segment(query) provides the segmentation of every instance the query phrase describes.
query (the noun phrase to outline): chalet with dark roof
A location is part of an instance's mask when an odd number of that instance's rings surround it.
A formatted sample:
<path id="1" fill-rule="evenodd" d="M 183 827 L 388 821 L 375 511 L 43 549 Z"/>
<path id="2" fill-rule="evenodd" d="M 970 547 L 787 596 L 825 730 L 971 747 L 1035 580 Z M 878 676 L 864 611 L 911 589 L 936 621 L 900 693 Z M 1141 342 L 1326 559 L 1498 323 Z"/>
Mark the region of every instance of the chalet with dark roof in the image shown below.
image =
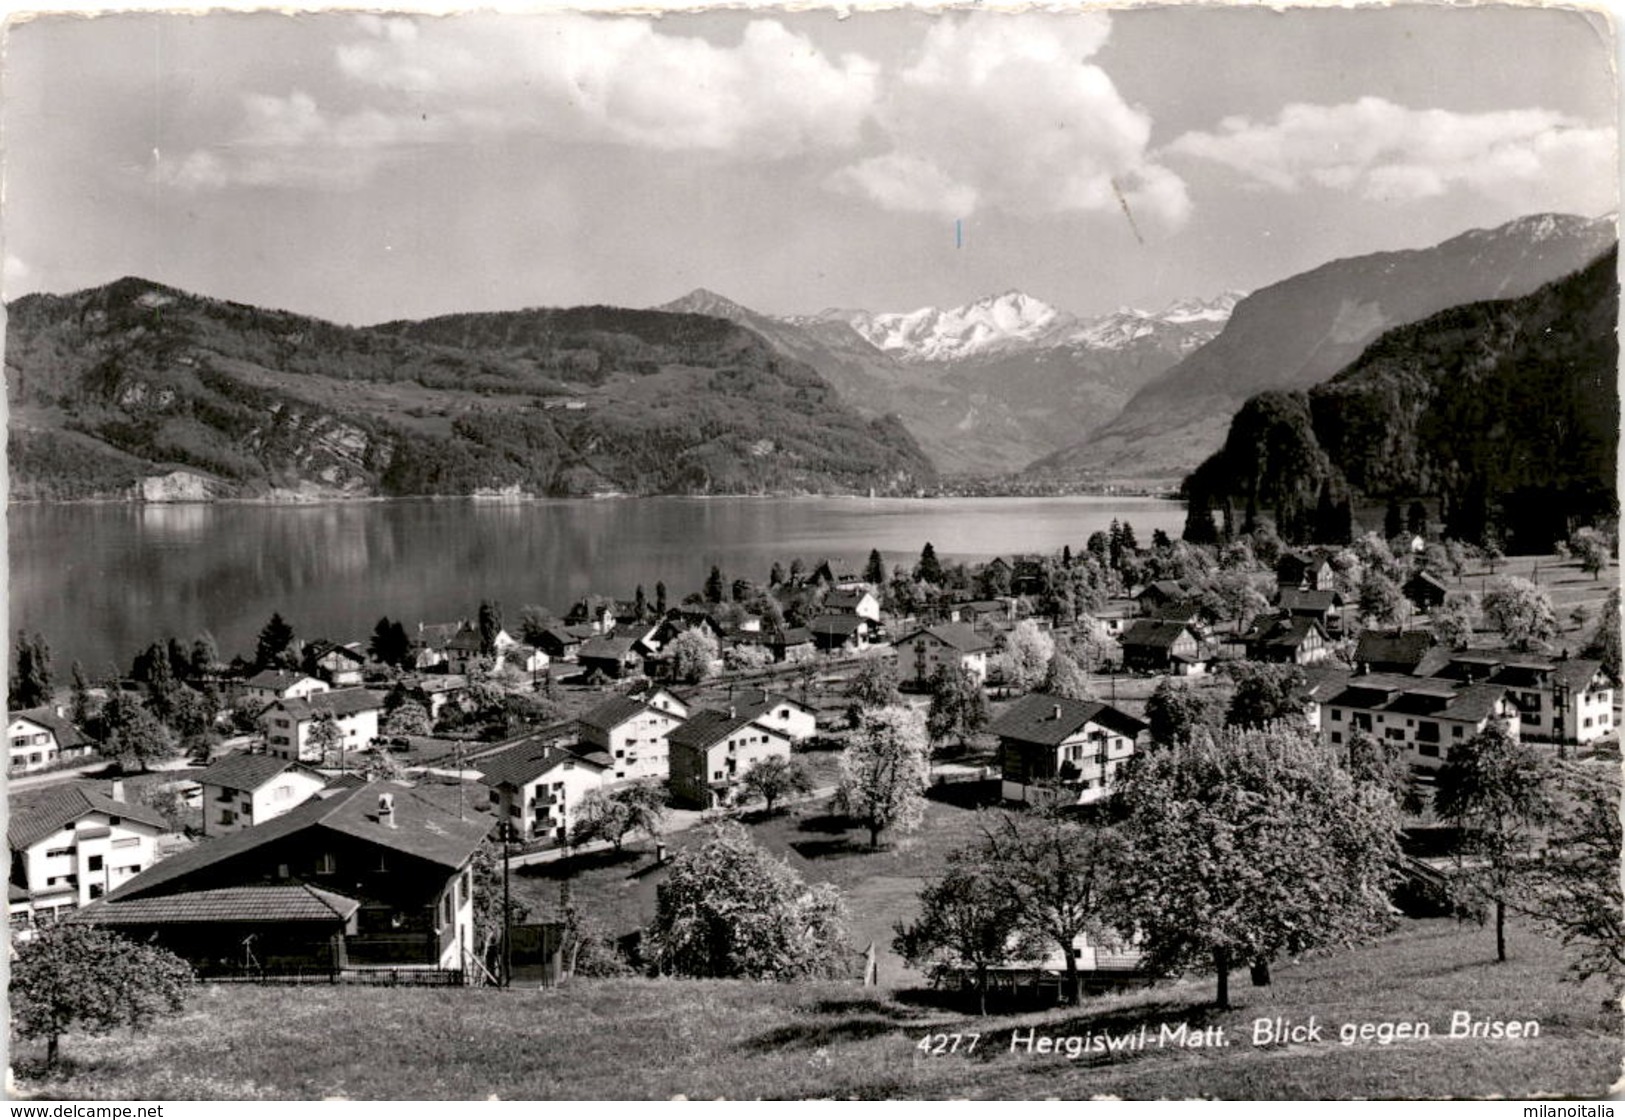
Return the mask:
<path id="1" fill-rule="evenodd" d="M 332 688 L 359 686 L 363 683 L 366 656 L 357 648 L 328 641 L 318 641 L 308 644 L 305 650 L 304 660 L 310 674 L 325 682 Z"/>
<path id="2" fill-rule="evenodd" d="M 1424 570 L 1417 572 L 1404 582 L 1401 588 L 1403 594 L 1420 613 L 1430 613 L 1442 604 L 1449 590 L 1445 581 L 1441 577 Z"/>
<path id="3" fill-rule="evenodd" d="M 610 679 L 619 679 L 636 675 L 642 672 L 646 651 L 639 639 L 634 636 L 595 637 L 583 643 L 577 652 L 577 662 L 586 673 L 597 672 Z"/>
<path id="4" fill-rule="evenodd" d="M 1188 594 L 1183 584 L 1176 580 L 1158 580 L 1150 583 L 1138 590 L 1132 597 L 1142 615 L 1148 615 L 1157 608 L 1186 600 Z"/>
<path id="5" fill-rule="evenodd" d="M 1277 610 L 1293 616 L 1313 619 L 1327 635 L 1342 631 L 1341 609 L 1345 602 L 1340 593 L 1332 589 L 1323 590 L 1283 587 L 1278 589 L 1275 601 Z"/>
<path id="6" fill-rule="evenodd" d="M 806 627 L 791 627 L 787 626 L 778 628 L 769 632 L 766 643 L 776 662 L 783 663 L 794 663 L 808 659 L 816 655 L 817 649 L 811 630 Z"/>
<path id="7" fill-rule="evenodd" d="M 541 742 L 524 741 L 474 763 L 493 793 L 498 820 L 510 823 L 522 839 L 542 839 L 561 844 L 566 843 L 575 821 L 574 813 L 586 793 L 603 787 L 611 770 L 607 763 L 591 756 Z"/>
<path id="8" fill-rule="evenodd" d="M 835 653 L 856 652 L 868 647 L 873 630 L 873 623 L 862 617 L 854 615 L 836 615 L 824 614 L 811 620 L 808 627 L 816 647 L 819 651 Z"/>
<path id="9" fill-rule="evenodd" d="M 1318 664 L 1326 660 L 1330 652 L 1326 632 L 1314 617 L 1301 615 L 1259 619 L 1244 637 L 1248 658 L 1257 661 L 1301 665 Z"/>
<path id="10" fill-rule="evenodd" d="M 10 916 L 14 931 L 53 920 L 60 912 L 86 905 L 123 884 L 155 862 L 157 837 L 167 829 L 163 819 L 149 807 L 124 800 L 122 783 L 114 782 L 112 788 L 89 782 L 72 782 L 11 794 L 7 827 L 10 852 Z"/>
<path id="11" fill-rule="evenodd" d="M 268 754 L 232 753 L 218 759 L 195 778 L 201 788 L 204 832 L 205 836 L 217 836 L 253 826 L 289 811 L 315 795 L 327 785 L 326 778 L 312 769 L 291 759 Z"/>
<path id="12" fill-rule="evenodd" d="M 202 975 L 291 973 L 388 967 L 462 971 L 474 950 L 472 858 L 494 825 L 491 815 L 459 807 L 457 790 L 379 781 L 312 800 L 261 825 L 215 839 L 164 859 L 74 917 L 157 943 L 188 959 Z"/>
<path id="13" fill-rule="evenodd" d="M 881 621 L 881 605 L 879 600 L 866 586 L 850 589 L 835 588 L 825 596 L 822 605 L 823 611 L 828 614 L 851 615 L 866 618 L 877 624 Z"/>
<path id="14" fill-rule="evenodd" d="M 1141 721 L 1105 703 L 1032 693 L 1014 702 L 985 729 L 999 738 L 1003 796 L 1006 800 L 1036 803 L 1062 802 L 1081 804 L 1100 800 L 1111 791 L 1118 769 L 1141 745 L 1147 726 Z"/>
<path id="15" fill-rule="evenodd" d="M 1368 629 L 1361 632 L 1356 644 L 1353 660 L 1356 667 L 1372 673 L 1414 673 L 1436 644 L 1434 636 L 1428 630 L 1388 630 Z"/>
<path id="16" fill-rule="evenodd" d="M 1197 634 L 1192 626 L 1184 622 L 1142 619 L 1135 622 L 1121 637 L 1124 667 L 1132 671 L 1193 675 L 1205 672 L 1206 663 Z"/>
<path id="17" fill-rule="evenodd" d="M 736 798 L 741 780 L 753 765 L 767 757 L 791 758 L 791 737 L 756 720 L 735 708 L 725 710 L 701 709 L 670 733 L 670 782 L 674 803 L 689 809 L 708 809 L 729 804 Z"/>
<path id="18" fill-rule="evenodd" d="M 1291 587 L 1305 590 L 1326 591 L 1334 589 L 1335 572 L 1328 560 L 1322 555 L 1307 552 L 1289 551 L 1282 554 L 1277 563 L 1277 585 L 1283 588 Z"/>
<path id="19" fill-rule="evenodd" d="M 815 736 L 817 730 L 815 709 L 788 696 L 759 689 L 751 689 L 735 699 L 732 706 L 739 716 L 751 719 L 765 726 L 783 733 L 794 743 L 804 742 Z"/>

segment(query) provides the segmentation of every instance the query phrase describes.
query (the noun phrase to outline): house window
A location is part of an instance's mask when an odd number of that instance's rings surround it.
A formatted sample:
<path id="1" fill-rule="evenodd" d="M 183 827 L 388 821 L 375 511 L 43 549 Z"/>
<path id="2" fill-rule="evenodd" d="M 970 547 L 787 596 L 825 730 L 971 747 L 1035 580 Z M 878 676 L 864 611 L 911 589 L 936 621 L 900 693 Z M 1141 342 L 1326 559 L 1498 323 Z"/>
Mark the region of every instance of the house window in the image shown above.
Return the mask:
<path id="1" fill-rule="evenodd" d="M 1438 743 L 1441 737 L 1439 725 L 1432 721 L 1423 721 L 1418 725 L 1416 736 L 1419 741 L 1430 743 Z"/>
<path id="2" fill-rule="evenodd" d="M 1436 743 L 1419 743 L 1417 746 L 1418 752 L 1425 757 L 1436 758 L 1440 756 L 1440 746 Z"/>
<path id="3" fill-rule="evenodd" d="M 66 847 L 62 848 L 52 849 L 45 851 L 46 858 L 53 858 L 69 856 L 73 853 L 73 847 Z"/>
<path id="4" fill-rule="evenodd" d="M 219 823 L 223 825 L 230 825 L 236 822 L 236 813 L 230 809 L 221 809 Z"/>
<path id="5" fill-rule="evenodd" d="M 1464 730 L 1460 725 L 1452 727 L 1452 737 L 1456 739 L 1461 739 L 1464 735 Z"/>
<path id="6" fill-rule="evenodd" d="M 88 870 L 91 872 L 100 872 L 103 868 L 103 856 L 99 855 L 93 855 L 88 858 Z"/>
<path id="7" fill-rule="evenodd" d="M 336 858 L 331 852 L 324 852 L 317 857 L 315 868 L 315 873 L 319 875 L 330 875 L 336 873 Z"/>
<path id="8" fill-rule="evenodd" d="M 1332 732 L 1330 736 L 1330 740 L 1332 744 L 1340 744 L 1342 741 L 1342 732 Z"/>
<path id="9" fill-rule="evenodd" d="M 1342 710 L 1334 708 L 1331 713 L 1331 719 L 1335 722 L 1342 722 Z"/>
<path id="10" fill-rule="evenodd" d="M 93 900 L 101 898 L 105 892 L 105 887 L 101 884 L 91 884 L 89 887 L 89 897 Z"/>

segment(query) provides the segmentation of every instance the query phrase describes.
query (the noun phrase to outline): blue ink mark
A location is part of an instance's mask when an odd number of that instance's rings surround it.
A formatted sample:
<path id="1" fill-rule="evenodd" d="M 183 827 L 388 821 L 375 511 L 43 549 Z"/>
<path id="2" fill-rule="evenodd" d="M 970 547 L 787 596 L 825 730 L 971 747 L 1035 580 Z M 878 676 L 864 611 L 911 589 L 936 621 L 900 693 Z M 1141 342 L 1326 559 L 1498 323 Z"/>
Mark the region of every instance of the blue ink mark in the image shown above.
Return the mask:
<path id="1" fill-rule="evenodd" d="M 956 248 L 962 248 L 963 243 L 962 228 L 962 219 L 956 219 Z"/>

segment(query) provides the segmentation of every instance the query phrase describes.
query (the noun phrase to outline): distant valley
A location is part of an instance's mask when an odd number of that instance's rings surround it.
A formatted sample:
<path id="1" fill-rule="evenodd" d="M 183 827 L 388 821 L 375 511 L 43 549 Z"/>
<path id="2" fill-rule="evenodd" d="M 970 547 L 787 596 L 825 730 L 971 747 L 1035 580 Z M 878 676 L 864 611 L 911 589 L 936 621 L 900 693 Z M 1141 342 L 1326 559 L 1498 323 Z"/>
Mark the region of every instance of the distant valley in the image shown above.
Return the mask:
<path id="1" fill-rule="evenodd" d="M 769 317 L 709 291 L 698 290 L 661 308 L 725 317 L 761 335 L 783 354 L 809 364 L 866 416 L 896 415 L 941 472 L 960 476 L 1016 472 L 1035 459 L 1067 446 L 1113 417 L 1137 390 L 1218 334 L 1241 293 L 1226 293 L 1211 301 L 1182 300 L 1157 313 L 1126 308 L 1095 319 L 1081 319 L 1022 292 L 1007 292 L 952 309 L 925 308 L 898 314 L 836 308 L 805 316 Z"/>

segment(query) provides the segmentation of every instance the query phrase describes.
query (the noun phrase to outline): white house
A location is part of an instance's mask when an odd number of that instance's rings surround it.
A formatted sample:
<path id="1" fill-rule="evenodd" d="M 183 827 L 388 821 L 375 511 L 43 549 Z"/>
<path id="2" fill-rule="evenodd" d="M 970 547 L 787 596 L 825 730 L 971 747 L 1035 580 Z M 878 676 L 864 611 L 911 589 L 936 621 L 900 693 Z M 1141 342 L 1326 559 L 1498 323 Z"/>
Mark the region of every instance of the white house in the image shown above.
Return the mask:
<path id="1" fill-rule="evenodd" d="M 1020 698 L 985 729 L 999 738 L 1004 799 L 1027 802 L 1051 801 L 1060 794 L 1078 805 L 1098 801 L 1111 792 L 1119 768 L 1134 754 L 1147 728 L 1143 722 L 1107 704 L 1034 693 Z"/>
<path id="2" fill-rule="evenodd" d="M 688 808 L 706 809 L 731 802 L 743 777 L 756 762 L 769 757 L 791 758 L 792 744 L 788 735 L 736 711 L 701 710 L 670 734 L 670 782 L 674 801 Z"/>
<path id="3" fill-rule="evenodd" d="M 280 700 L 305 698 L 318 693 L 330 691 L 331 687 L 327 682 L 311 675 L 281 670 L 264 670 L 248 678 L 241 686 L 241 692 L 245 700 L 267 704 Z"/>
<path id="4" fill-rule="evenodd" d="M 665 780 L 669 772 L 669 733 L 682 723 L 682 717 L 638 700 L 618 696 L 612 697 L 579 718 L 580 741 L 606 753 L 611 760 L 610 781 L 629 781 L 645 779 Z"/>
<path id="5" fill-rule="evenodd" d="M 1496 721 L 1516 738 L 1520 733 L 1518 709 L 1508 696 L 1506 686 L 1486 683 L 1466 684 L 1444 679 L 1388 674 L 1367 674 L 1350 678 L 1345 686 L 1322 703 L 1321 733 L 1327 746 L 1340 754 L 1357 732 L 1400 747 L 1411 766 L 1432 771 L 1442 767 L 1454 745 L 1466 743 Z"/>
<path id="6" fill-rule="evenodd" d="M 1505 686 L 1508 700 L 1518 708 L 1521 737 L 1527 741 L 1584 744 L 1614 732 L 1612 709 L 1615 683 L 1603 670 L 1600 660 L 1560 657 L 1505 650 L 1476 650 L 1454 651 L 1432 649 L 1415 670 L 1418 675 L 1448 682 L 1480 682 Z"/>
<path id="7" fill-rule="evenodd" d="M 479 761 L 476 765 L 495 799 L 499 820 L 511 823 L 518 838 L 565 842 L 574 823 L 574 812 L 584 794 L 605 785 L 609 770 L 603 764 L 554 745 L 525 742 Z"/>
<path id="8" fill-rule="evenodd" d="M 751 719 L 758 723 L 783 733 L 794 743 L 805 742 L 816 735 L 816 710 L 784 695 L 761 690 L 752 692 L 738 699 L 733 706 L 737 714 Z"/>
<path id="9" fill-rule="evenodd" d="M 378 736 L 384 693 L 363 689 L 342 689 L 305 699 L 279 700 L 269 705 L 259 716 L 269 753 L 277 757 L 302 762 L 322 762 L 322 748 L 310 741 L 311 731 L 323 713 L 330 713 L 338 724 L 344 751 L 358 751 L 371 745 Z"/>
<path id="10" fill-rule="evenodd" d="M 92 745 L 67 718 L 63 709 L 55 707 L 41 707 L 11 713 L 8 730 L 8 773 L 21 774 L 44 769 L 64 760 L 89 756 L 93 750 Z"/>
<path id="11" fill-rule="evenodd" d="M 822 607 L 825 613 L 861 617 L 877 624 L 881 621 L 881 602 L 867 586 L 850 589 L 837 589 L 829 591 L 823 601 Z"/>
<path id="12" fill-rule="evenodd" d="M 676 716 L 680 720 L 686 720 L 691 713 L 691 705 L 671 690 L 664 687 L 656 687 L 636 697 L 645 705 Z"/>
<path id="13" fill-rule="evenodd" d="M 326 778 L 299 762 L 268 754 L 233 753 L 218 759 L 196 778 L 202 789 L 203 826 L 205 835 L 216 836 L 256 825 L 295 808 L 325 787 Z"/>
<path id="14" fill-rule="evenodd" d="M 897 651 L 899 675 L 917 685 L 923 685 L 929 682 L 940 667 L 962 667 L 971 673 L 979 683 L 984 683 L 987 675 L 987 655 L 993 644 L 985 637 L 963 623 L 947 623 L 915 630 L 892 643 Z"/>
<path id="15" fill-rule="evenodd" d="M 163 819 L 149 807 L 123 800 L 122 782 L 114 782 L 110 794 L 92 783 L 72 782 L 12 796 L 7 828 L 11 859 L 9 911 L 14 932 L 54 921 L 61 911 L 81 907 L 115 889 L 154 862 L 156 837 L 166 829 Z"/>

